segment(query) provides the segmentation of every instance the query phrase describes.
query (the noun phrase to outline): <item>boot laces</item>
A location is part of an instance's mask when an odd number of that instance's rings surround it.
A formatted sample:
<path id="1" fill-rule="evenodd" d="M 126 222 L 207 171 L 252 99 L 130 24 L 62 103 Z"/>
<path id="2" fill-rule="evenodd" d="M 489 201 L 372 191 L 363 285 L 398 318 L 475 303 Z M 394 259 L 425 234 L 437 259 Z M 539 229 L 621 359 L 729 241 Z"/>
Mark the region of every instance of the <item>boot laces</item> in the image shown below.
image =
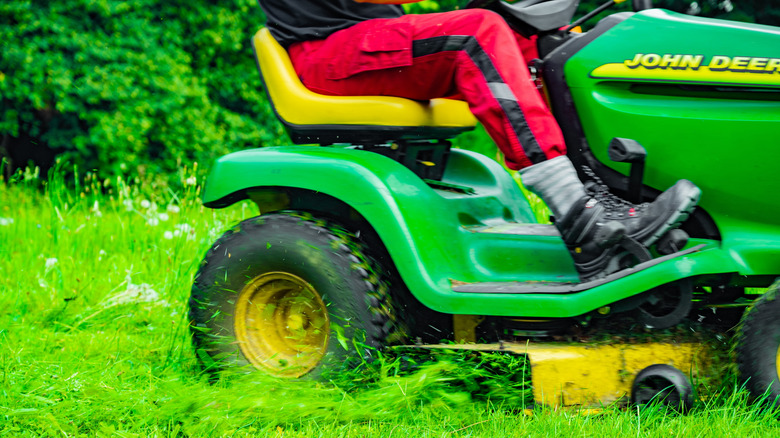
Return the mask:
<path id="1" fill-rule="evenodd" d="M 584 172 L 592 182 L 586 186 L 591 195 L 608 209 L 612 210 L 631 209 L 633 208 L 637 212 L 644 209 L 649 204 L 645 203 L 637 205 L 617 196 L 610 192 L 608 187 L 595 173 L 592 169 L 587 166 L 582 166 Z"/>

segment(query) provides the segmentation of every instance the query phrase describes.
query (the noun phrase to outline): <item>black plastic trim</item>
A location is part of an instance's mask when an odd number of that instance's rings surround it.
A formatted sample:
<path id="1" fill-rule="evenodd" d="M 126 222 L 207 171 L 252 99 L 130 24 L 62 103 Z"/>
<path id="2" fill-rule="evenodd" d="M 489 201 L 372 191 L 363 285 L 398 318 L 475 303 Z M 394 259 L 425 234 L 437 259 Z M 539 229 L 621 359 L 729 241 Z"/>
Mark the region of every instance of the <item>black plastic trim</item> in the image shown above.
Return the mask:
<path id="1" fill-rule="evenodd" d="M 444 140 L 453 138 L 460 134 L 475 129 L 471 127 L 449 127 L 445 128 L 420 126 L 368 125 L 297 125 L 288 123 L 280 118 L 280 120 L 285 127 L 293 143 L 298 144 L 319 144 L 324 145 L 337 144 L 370 145 L 383 144 L 401 140 Z"/>
<path id="2" fill-rule="evenodd" d="M 550 98 L 551 108 L 561 127 L 568 150 L 568 155 L 578 169 L 584 164 L 596 171 L 596 167 L 601 165 L 592 154 L 585 138 L 584 132 L 575 106 L 571 92 L 566 81 L 564 69 L 566 62 L 579 52 L 583 48 L 616 25 L 633 15 L 632 13 L 626 12 L 611 15 L 603 19 L 590 31 L 571 39 L 547 55 L 543 61 L 543 74 Z"/>
<path id="3" fill-rule="evenodd" d="M 564 69 L 565 63 L 591 42 L 625 20 L 633 16 L 633 12 L 621 12 L 609 16 L 603 19 L 590 31 L 572 38 L 545 57 L 542 66 L 542 72 L 550 99 L 551 109 L 562 130 L 567 149 L 567 154 L 584 180 L 588 179 L 582 168 L 587 166 L 610 187 L 611 191 L 624 198 L 630 197 L 629 178 L 599 162 L 593 154 L 587 140 L 570 90 L 566 81 Z M 692 237 L 722 240 L 719 230 L 710 215 L 698 207 L 681 227 Z M 642 188 L 642 201 L 652 201 L 662 192 L 645 184 Z"/>

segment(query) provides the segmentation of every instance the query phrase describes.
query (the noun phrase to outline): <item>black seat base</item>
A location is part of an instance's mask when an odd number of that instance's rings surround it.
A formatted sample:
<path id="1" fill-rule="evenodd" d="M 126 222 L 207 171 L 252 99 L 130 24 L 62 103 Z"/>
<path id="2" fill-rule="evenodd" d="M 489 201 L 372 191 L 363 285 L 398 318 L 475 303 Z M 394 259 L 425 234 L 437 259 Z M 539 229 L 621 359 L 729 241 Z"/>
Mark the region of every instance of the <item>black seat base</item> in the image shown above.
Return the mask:
<path id="1" fill-rule="evenodd" d="M 438 181 L 442 178 L 449 156 L 451 147 L 451 143 L 447 140 L 429 141 L 431 140 L 415 141 L 405 141 L 401 140 L 390 145 L 380 146 L 372 146 L 364 147 L 363 149 L 378 153 L 397 161 L 414 172 L 418 176 L 423 179 Z"/>
<path id="2" fill-rule="evenodd" d="M 324 145 L 341 144 L 364 145 L 377 145 L 390 143 L 395 141 L 418 140 L 443 140 L 453 138 L 462 133 L 472 130 L 474 127 L 415 127 L 393 126 L 361 125 L 296 125 L 283 123 L 293 144 L 315 144 Z"/>

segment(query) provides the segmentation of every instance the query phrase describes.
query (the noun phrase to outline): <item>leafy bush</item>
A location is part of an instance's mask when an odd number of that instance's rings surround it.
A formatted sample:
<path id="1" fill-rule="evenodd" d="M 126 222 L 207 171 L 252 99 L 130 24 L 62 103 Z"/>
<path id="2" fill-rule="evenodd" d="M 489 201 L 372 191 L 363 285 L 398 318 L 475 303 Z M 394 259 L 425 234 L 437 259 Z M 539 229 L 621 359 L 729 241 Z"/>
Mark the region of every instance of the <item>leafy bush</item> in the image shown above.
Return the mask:
<path id="1" fill-rule="evenodd" d="M 70 0 L 66 1 L 19 0 L 0 4 L 0 38 L 5 42 L 0 60 L 0 132 L 9 155 L 40 142 L 83 169 L 98 169 L 101 174 L 125 174 L 139 172 L 171 172 L 180 162 L 207 161 L 230 150 L 277 143 L 282 135 L 266 103 L 249 44 L 250 37 L 262 23 L 263 17 L 253 0 L 200 1 L 110 0 Z"/>

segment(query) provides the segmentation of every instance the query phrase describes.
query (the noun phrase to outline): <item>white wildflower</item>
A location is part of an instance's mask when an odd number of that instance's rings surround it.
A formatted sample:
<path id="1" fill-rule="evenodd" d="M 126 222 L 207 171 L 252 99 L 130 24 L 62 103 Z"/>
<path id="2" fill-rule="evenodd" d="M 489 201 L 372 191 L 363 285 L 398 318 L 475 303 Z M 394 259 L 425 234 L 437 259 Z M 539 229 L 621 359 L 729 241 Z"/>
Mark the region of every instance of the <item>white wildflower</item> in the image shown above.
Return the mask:
<path id="1" fill-rule="evenodd" d="M 170 231 L 165 231 L 163 235 L 163 236 L 166 240 L 170 240 L 173 239 L 174 235 L 175 234 Z"/>
<path id="2" fill-rule="evenodd" d="M 147 224 L 150 226 L 155 226 L 159 225 L 160 220 L 156 217 L 149 217 L 147 220 Z"/>
<path id="3" fill-rule="evenodd" d="M 13 224 L 14 223 L 14 219 L 12 218 L 8 218 L 0 217 L 0 226 L 8 226 Z"/>
<path id="4" fill-rule="evenodd" d="M 47 258 L 45 262 L 45 268 L 48 270 L 52 268 L 58 263 L 58 259 L 56 258 Z"/>
<path id="5" fill-rule="evenodd" d="M 731 1 L 732 0 L 723 0 L 719 5 L 721 9 L 728 13 L 733 11 L 734 7 Z"/>
<path id="6" fill-rule="evenodd" d="M 197 183 L 197 179 L 195 176 L 191 176 L 186 179 L 185 182 L 186 185 L 195 186 Z"/>
<path id="7" fill-rule="evenodd" d="M 171 213 L 176 214 L 180 212 L 180 208 L 177 205 L 171 204 L 169 206 L 168 204 L 167 210 Z"/>
<path id="8" fill-rule="evenodd" d="M 123 202 L 124 207 L 125 205 L 125 210 L 128 211 L 132 211 L 133 209 L 133 201 L 130 199 L 125 199 Z"/>
<path id="9" fill-rule="evenodd" d="M 703 11 L 698 3 L 699 2 L 692 2 L 689 6 L 686 12 L 686 14 L 691 15 L 697 15 Z"/>
<path id="10" fill-rule="evenodd" d="M 148 283 L 134 284 L 128 281 L 127 284 L 127 289 L 119 292 L 107 298 L 103 303 L 104 307 L 109 307 L 124 304 L 158 302 L 159 300 L 159 294 Z"/>
<path id="11" fill-rule="evenodd" d="M 91 209 L 91 211 L 95 216 L 100 217 L 102 216 L 102 212 L 100 210 L 99 203 L 96 199 Z"/>
<path id="12" fill-rule="evenodd" d="M 145 199 L 141 201 L 140 204 L 142 208 L 149 209 L 151 206 L 151 202 Z"/>
<path id="13" fill-rule="evenodd" d="M 139 284 L 141 285 L 129 284 L 128 287 L 127 292 L 131 294 L 135 294 L 135 302 L 151 302 L 159 300 L 159 294 L 150 285 L 146 283 Z"/>
<path id="14" fill-rule="evenodd" d="M 181 223 L 183 224 L 178 224 L 174 226 L 175 229 L 174 234 L 175 236 L 184 235 L 187 237 L 187 240 L 194 240 L 196 236 L 195 229 L 187 223 Z"/>
<path id="15" fill-rule="evenodd" d="M 103 257 L 107 255 L 106 251 L 102 249 L 101 249 L 98 254 L 98 260 L 101 261 Z"/>
<path id="16" fill-rule="evenodd" d="M 166 213 L 161 213 L 157 215 L 159 220 L 164 222 L 169 220 L 169 215 Z"/>

